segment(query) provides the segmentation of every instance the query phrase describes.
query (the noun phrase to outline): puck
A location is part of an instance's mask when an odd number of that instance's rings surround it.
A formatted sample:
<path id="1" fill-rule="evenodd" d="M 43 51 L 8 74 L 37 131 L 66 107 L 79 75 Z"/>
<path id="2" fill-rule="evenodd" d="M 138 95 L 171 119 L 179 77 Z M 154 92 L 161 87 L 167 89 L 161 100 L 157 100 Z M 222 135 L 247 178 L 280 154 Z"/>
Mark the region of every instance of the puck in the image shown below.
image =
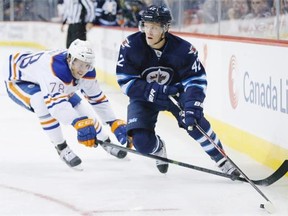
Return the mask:
<path id="1" fill-rule="evenodd" d="M 260 208 L 263 208 L 264 210 L 264 204 L 260 204 Z"/>

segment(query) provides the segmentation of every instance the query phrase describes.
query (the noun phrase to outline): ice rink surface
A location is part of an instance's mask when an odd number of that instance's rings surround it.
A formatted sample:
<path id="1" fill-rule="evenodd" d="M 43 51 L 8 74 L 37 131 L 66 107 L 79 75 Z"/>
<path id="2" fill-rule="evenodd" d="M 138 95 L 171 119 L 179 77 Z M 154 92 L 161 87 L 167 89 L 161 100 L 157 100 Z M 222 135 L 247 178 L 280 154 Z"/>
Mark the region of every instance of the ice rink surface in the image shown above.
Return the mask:
<path id="1" fill-rule="evenodd" d="M 18 106 L 11 101 L 3 91 L 3 82 L 0 76 L 2 93 L 0 95 L 1 106 L 0 123 L 0 215 L 80 215 L 84 216 L 103 215 L 156 216 L 209 215 L 270 215 L 264 210 L 259 208 L 260 203 L 265 203 L 265 199 L 248 183 L 236 182 L 220 177 L 171 164 L 168 173 L 164 175 L 158 172 L 154 160 L 136 155 L 130 154 L 123 160 L 117 159 L 105 152 L 100 146 L 96 148 L 88 148 L 77 143 L 75 130 L 70 126 L 63 126 L 63 131 L 69 145 L 82 160 L 83 171 L 75 171 L 66 166 L 59 158 L 53 146 L 43 132 L 35 115 Z M 166 142 L 168 157 L 172 159 L 219 171 L 215 164 L 193 140 L 188 136 L 184 130 L 178 128 L 175 120 L 165 113 L 160 115 L 156 131 Z M 288 179 L 285 177 L 268 187 L 261 186 L 257 187 L 272 201 L 276 209 L 275 215 L 288 215 Z M 264 178 L 270 175 L 273 171 L 248 157 L 227 147 L 224 142 L 224 148 L 232 160 L 253 180 Z M 110 100 L 119 118 L 126 119 L 126 107 L 129 101 L 119 90 L 102 84 L 103 89 Z M 3 50 L 1 50 L 1 65 L 3 62 Z"/>

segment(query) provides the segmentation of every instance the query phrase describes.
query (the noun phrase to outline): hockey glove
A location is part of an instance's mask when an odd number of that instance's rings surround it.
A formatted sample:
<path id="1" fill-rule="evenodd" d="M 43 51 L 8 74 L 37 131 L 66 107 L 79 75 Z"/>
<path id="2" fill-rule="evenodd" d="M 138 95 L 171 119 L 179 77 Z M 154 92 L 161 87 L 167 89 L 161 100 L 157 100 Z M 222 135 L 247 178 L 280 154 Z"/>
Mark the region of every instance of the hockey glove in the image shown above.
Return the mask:
<path id="1" fill-rule="evenodd" d="M 126 143 L 127 142 L 126 131 L 126 122 L 122 120 L 116 119 L 118 120 L 113 121 L 109 123 L 111 127 L 111 130 L 115 135 L 117 139 L 122 145 Z"/>
<path id="2" fill-rule="evenodd" d="M 204 116 L 203 113 L 203 106 L 201 102 L 197 101 L 190 101 L 185 103 L 184 116 L 184 122 L 188 129 L 190 130 L 197 122 L 198 121 Z"/>
<path id="3" fill-rule="evenodd" d="M 176 95 L 178 92 L 178 88 L 173 86 L 163 85 L 161 85 L 156 82 L 152 82 L 147 84 L 144 94 L 144 96 L 147 101 L 155 103 L 159 105 L 169 105 L 171 102 L 168 96 L 171 95 Z"/>
<path id="4" fill-rule="evenodd" d="M 72 123 L 72 124 L 77 131 L 77 134 L 78 142 L 88 147 L 92 147 L 95 145 L 96 141 L 96 132 L 93 119 L 89 119 L 89 118 L 85 116 L 86 117 L 82 117 L 75 119 Z"/>

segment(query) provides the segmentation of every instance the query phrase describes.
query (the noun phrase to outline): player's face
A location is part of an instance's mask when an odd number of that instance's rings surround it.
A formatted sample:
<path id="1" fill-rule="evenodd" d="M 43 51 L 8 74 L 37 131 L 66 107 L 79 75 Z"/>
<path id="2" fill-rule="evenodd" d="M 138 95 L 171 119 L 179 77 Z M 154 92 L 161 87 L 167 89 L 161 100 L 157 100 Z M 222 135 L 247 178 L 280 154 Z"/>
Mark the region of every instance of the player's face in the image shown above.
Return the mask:
<path id="1" fill-rule="evenodd" d="M 92 64 L 87 63 L 77 59 L 75 59 L 69 64 L 71 65 L 70 69 L 74 78 L 79 79 L 83 77 L 87 72 L 93 69 L 94 68 L 90 65 Z"/>
<path id="2" fill-rule="evenodd" d="M 164 36 L 164 32 L 163 28 L 160 23 L 149 22 L 145 22 L 144 25 L 144 31 L 146 36 L 146 40 L 147 44 L 153 48 L 160 48 L 163 46 L 162 41 L 160 44 L 159 42 Z M 163 42 L 165 42 L 164 40 Z"/>

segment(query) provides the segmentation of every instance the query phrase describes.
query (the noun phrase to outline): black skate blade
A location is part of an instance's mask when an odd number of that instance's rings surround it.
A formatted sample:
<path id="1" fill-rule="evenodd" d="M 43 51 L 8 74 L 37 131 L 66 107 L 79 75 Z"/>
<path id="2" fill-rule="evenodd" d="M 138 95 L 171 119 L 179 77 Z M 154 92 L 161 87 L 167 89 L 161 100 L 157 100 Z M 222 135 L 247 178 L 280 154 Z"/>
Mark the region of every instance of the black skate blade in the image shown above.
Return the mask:
<path id="1" fill-rule="evenodd" d="M 169 165 L 167 164 L 160 164 L 162 165 L 157 165 L 157 167 L 159 171 L 160 172 L 164 174 L 168 172 L 168 169 Z"/>

